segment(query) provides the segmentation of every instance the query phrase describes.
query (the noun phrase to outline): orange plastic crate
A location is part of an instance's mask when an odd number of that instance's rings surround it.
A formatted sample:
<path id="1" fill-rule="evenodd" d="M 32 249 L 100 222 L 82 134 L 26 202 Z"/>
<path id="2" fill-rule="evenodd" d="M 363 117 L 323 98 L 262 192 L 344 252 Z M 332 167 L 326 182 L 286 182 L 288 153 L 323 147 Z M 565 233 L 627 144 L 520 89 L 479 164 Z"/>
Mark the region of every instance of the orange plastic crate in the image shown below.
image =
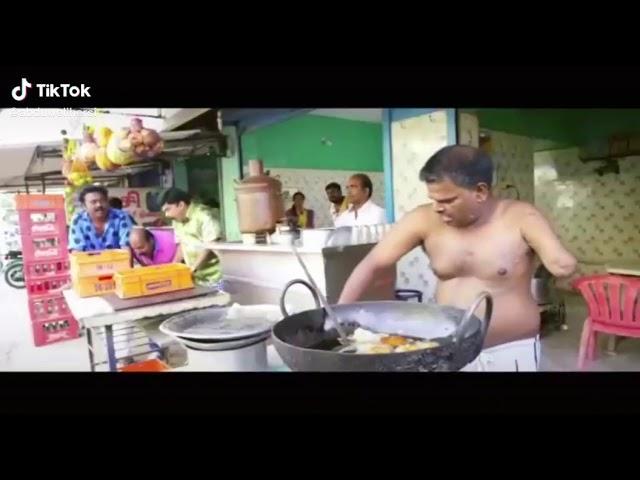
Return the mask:
<path id="1" fill-rule="evenodd" d="M 60 195 L 25 194 L 17 194 L 15 197 L 16 210 L 49 210 L 60 209 L 64 211 L 65 205 L 64 196 Z"/>
<path id="2" fill-rule="evenodd" d="M 135 363 L 119 369 L 122 372 L 163 372 L 171 369 L 166 363 L 159 360 L 154 359 L 144 361 Z"/>
<path id="3" fill-rule="evenodd" d="M 119 271 L 130 269 L 130 251 L 126 249 L 114 249 L 94 252 L 72 252 L 70 255 L 70 265 L 72 278 L 96 277 L 97 276 L 112 275 Z"/>
<path id="4" fill-rule="evenodd" d="M 70 254 L 70 271 L 73 289 L 81 297 L 99 296 L 114 292 L 115 288 L 114 274 L 119 271 L 130 269 L 130 254 L 129 250 L 121 249 L 115 249 L 96 252 L 74 252 Z"/>
<path id="5" fill-rule="evenodd" d="M 163 265 L 143 267 L 118 272 L 114 276 L 116 288 L 115 290 L 116 294 L 119 298 L 133 298 L 193 288 L 194 286 L 190 268 L 184 264 L 176 263 Z"/>

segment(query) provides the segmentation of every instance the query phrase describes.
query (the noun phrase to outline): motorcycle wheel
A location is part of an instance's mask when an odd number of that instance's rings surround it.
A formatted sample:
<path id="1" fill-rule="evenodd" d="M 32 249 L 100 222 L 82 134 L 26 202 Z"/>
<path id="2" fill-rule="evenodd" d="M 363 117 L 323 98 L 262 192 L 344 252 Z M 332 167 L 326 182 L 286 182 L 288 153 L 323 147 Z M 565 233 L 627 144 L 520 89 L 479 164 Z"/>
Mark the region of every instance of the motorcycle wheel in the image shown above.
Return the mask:
<path id="1" fill-rule="evenodd" d="M 24 289 L 25 287 L 24 273 L 22 261 L 11 265 L 6 268 L 4 275 L 6 283 L 13 288 L 20 289 Z"/>

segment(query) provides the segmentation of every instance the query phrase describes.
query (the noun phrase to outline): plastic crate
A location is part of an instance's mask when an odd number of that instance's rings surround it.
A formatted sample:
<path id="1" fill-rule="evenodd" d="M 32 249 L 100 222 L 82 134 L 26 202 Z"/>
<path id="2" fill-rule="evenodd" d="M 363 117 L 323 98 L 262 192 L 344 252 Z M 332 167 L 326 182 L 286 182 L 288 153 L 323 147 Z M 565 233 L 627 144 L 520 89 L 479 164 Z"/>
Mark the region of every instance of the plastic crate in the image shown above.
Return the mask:
<path id="1" fill-rule="evenodd" d="M 99 296 L 114 292 L 116 288 L 115 282 L 113 274 L 106 274 L 108 275 L 94 276 L 90 277 L 72 278 L 72 289 L 81 297 Z"/>
<path id="2" fill-rule="evenodd" d="M 47 278 L 26 280 L 26 290 L 30 297 L 36 296 L 49 295 L 60 293 L 72 283 L 69 275 L 62 275 L 60 276 L 54 276 Z"/>
<path id="3" fill-rule="evenodd" d="M 57 294 L 29 298 L 28 302 L 31 319 L 33 321 L 50 321 L 62 318 L 67 318 L 72 315 L 62 294 L 61 293 Z"/>
<path id="4" fill-rule="evenodd" d="M 68 246 L 66 234 L 61 236 L 55 235 L 32 236 L 21 234 L 23 256 L 26 261 L 33 261 L 65 259 L 68 257 Z"/>
<path id="5" fill-rule="evenodd" d="M 40 321 L 32 322 L 33 339 L 35 346 L 42 346 L 73 339 L 78 338 L 80 329 L 77 321 L 71 316 L 48 321 Z"/>
<path id="6" fill-rule="evenodd" d="M 25 194 L 17 194 L 15 197 L 16 210 L 54 210 L 58 209 L 64 211 L 65 205 L 64 196 L 60 195 Z"/>
<path id="7" fill-rule="evenodd" d="M 194 285 L 190 268 L 183 264 L 176 263 L 163 265 L 142 267 L 116 273 L 114 277 L 115 279 L 115 289 L 116 295 L 120 298 L 131 298 L 151 295 L 193 288 Z"/>
<path id="8" fill-rule="evenodd" d="M 130 269 L 130 251 L 125 249 L 114 249 L 95 252 L 72 252 L 70 255 L 71 274 L 74 279 L 107 275 L 111 275 L 119 271 Z"/>
<path id="9" fill-rule="evenodd" d="M 45 279 L 52 276 L 69 275 L 70 271 L 70 264 L 68 259 L 59 259 L 61 260 L 37 261 L 32 261 L 24 262 L 24 268 L 25 278 L 28 280 Z"/>
<path id="10" fill-rule="evenodd" d="M 20 231 L 23 236 L 30 235 L 54 235 L 67 237 L 66 214 L 64 210 L 43 210 L 39 211 L 29 210 L 18 211 Z"/>

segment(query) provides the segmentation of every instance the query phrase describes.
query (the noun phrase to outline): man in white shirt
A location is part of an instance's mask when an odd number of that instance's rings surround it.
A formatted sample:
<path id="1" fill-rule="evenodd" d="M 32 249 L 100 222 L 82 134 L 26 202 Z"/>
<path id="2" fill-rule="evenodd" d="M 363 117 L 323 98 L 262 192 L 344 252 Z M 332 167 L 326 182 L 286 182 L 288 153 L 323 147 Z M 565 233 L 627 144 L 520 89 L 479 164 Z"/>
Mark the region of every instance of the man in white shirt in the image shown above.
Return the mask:
<path id="1" fill-rule="evenodd" d="M 371 199 L 373 188 L 371 180 L 366 174 L 355 174 L 349 178 L 347 185 L 347 197 L 349 205 L 348 209 L 342 213 L 336 218 L 335 223 L 335 227 L 372 225 L 387 224 L 385 210 L 374 203 Z"/>

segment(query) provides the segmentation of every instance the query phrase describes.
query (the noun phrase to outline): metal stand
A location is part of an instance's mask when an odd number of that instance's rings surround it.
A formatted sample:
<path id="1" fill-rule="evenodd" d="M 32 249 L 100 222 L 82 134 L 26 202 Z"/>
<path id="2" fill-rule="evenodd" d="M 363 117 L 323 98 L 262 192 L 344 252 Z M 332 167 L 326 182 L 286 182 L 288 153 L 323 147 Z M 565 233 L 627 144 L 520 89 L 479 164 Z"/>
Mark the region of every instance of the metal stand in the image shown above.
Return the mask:
<path id="1" fill-rule="evenodd" d="M 564 331 L 568 330 L 568 327 L 566 319 L 566 310 L 564 300 L 560 299 L 554 303 L 547 303 L 538 305 L 541 317 L 541 331 L 546 326 L 552 326 L 557 331 Z"/>
<path id="2" fill-rule="evenodd" d="M 408 289 L 395 289 L 395 300 L 408 301 L 412 299 L 416 299 L 418 303 L 423 303 L 423 294 L 420 290 Z"/>
<path id="3" fill-rule="evenodd" d="M 87 328 L 87 339 L 91 372 L 95 372 L 97 367 L 101 365 L 108 365 L 108 371 L 114 372 L 118 371 L 118 367 L 125 364 L 133 363 L 137 357 L 146 356 L 155 353 L 161 354 L 162 350 L 161 347 L 151 340 L 142 329 L 135 325 L 126 324 L 122 328 L 114 329 L 113 325 L 108 325 L 102 328 Z M 107 356 L 106 360 L 96 361 L 96 341 L 100 342 L 105 349 Z"/>

